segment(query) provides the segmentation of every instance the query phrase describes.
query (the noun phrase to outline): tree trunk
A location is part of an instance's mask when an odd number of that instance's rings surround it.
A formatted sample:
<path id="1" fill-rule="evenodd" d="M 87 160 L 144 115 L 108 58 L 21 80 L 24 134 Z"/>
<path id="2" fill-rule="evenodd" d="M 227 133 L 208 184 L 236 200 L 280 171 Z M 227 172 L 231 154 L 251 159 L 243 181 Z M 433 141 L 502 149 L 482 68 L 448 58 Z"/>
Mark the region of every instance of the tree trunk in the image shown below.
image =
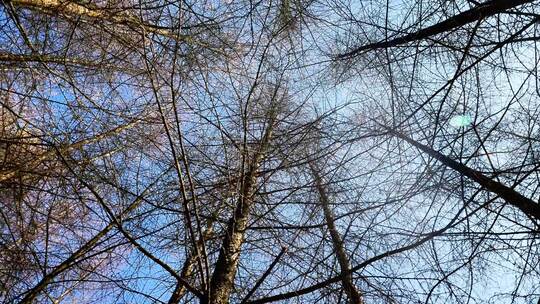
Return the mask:
<path id="1" fill-rule="evenodd" d="M 275 116 L 271 114 L 270 122 L 261 141 L 259 148 L 248 165 L 248 169 L 243 178 L 242 186 L 240 190 L 240 195 L 233 215 L 228 223 L 227 229 L 211 280 L 208 300 L 210 304 L 222 304 L 229 303 L 229 298 L 234 286 L 234 280 L 237 270 L 240 254 L 240 250 L 244 240 L 244 235 L 248 224 L 250 211 L 253 205 L 253 196 L 255 188 L 257 176 L 257 171 L 260 165 L 262 159 L 271 137 Z"/>
<path id="2" fill-rule="evenodd" d="M 326 223 L 329 230 L 335 254 L 340 266 L 340 271 L 347 274 L 342 277 L 341 281 L 343 288 L 349 299 L 349 303 L 356 304 L 363 304 L 364 302 L 360 293 L 353 282 L 352 273 L 350 272 L 351 266 L 348 257 L 344 248 L 342 239 L 335 225 L 334 216 L 329 204 L 329 199 L 318 170 L 314 164 L 310 163 L 310 168 L 315 181 L 315 185 L 319 196 L 321 207 L 322 207 Z"/>
<path id="3" fill-rule="evenodd" d="M 454 170 L 460 174 L 471 179 L 487 190 L 497 195 L 513 206 L 521 210 L 527 216 L 537 221 L 540 220 L 540 204 L 524 196 L 513 189 L 493 180 L 481 173 L 438 152 L 429 147 L 418 142 L 402 133 L 390 128 L 385 127 L 386 130 L 392 135 L 404 140 L 421 151 L 436 159 L 448 167 Z"/>

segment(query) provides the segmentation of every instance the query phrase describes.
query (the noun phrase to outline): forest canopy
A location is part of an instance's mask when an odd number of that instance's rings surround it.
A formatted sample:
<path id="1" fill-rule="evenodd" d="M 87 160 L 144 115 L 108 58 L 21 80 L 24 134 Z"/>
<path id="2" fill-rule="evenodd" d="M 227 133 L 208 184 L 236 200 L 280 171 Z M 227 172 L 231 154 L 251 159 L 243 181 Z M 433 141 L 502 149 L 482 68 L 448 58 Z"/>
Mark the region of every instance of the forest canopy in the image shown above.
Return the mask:
<path id="1" fill-rule="evenodd" d="M 538 0 L 205 0 L 201 1 L 61 0 L 1 0 L 0 19 L 0 303 L 202 303 L 207 304 L 254 303 L 540 303 L 540 11 Z"/>

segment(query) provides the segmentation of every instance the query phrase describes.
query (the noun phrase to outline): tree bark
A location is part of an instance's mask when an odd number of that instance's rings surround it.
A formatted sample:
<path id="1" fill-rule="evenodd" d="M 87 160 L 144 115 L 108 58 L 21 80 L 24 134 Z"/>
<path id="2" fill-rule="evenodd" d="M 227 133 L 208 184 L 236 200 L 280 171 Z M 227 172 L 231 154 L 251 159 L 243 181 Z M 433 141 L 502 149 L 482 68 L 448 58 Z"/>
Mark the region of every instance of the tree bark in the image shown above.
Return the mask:
<path id="1" fill-rule="evenodd" d="M 180 35 L 173 32 L 170 29 L 145 22 L 136 16 L 128 14 L 124 11 L 119 9 L 112 13 L 112 8 L 101 8 L 90 5 L 83 5 L 76 2 L 68 0 L 64 1 L 60 0 L 14 0 L 10 2 L 16 7 L 20 7 L 40 11 L 47 14 L 55 15 L 60 14 L 71 17 L 79 17 L 87 19 L 99 20 L 119 25 L 126 25 L 135 29 L 140 28 L 147 32 L 152 33 L 182 41 L 188 41 L 192 38 L 188 35 Z"/>
<path id="2" fill-rule="evenodd" d="M 244 240 L 245 231 L 248 225 L 250 211 L 254 205 L 253 196 L 256 184 L 257 176 L 257 172 L 266 150 L 271 137 L 275 116 L 271 113 L 272 116 L 258 149 L 253 156 L 248 166 L 248 170 L 244 175 L 239 198 L 234 213 L 228 223 L 226 232 L 214 271 L 211 278 L 208 303 L 213 304 L 224 304 L 229 303 L 229 299 L 234 286 L 234 280 L 237 270 L 240 254 L 240 250 Z"/>

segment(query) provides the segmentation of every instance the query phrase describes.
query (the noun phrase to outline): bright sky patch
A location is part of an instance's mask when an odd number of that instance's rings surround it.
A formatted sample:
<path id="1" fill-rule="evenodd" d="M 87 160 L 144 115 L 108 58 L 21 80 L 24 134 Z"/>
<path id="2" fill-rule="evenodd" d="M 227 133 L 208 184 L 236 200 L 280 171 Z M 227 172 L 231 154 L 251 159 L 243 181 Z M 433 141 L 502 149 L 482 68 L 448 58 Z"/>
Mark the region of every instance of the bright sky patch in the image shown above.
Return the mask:
<path id="1" fill-rule="evenodd" d="M 457 128 L 468 126 L 472 123 L 472 118 L 470 115 L 466 114 L 467 115 L 457 115 L 451 118 L 449 123 L 450 123 L 451 126 Z"/>

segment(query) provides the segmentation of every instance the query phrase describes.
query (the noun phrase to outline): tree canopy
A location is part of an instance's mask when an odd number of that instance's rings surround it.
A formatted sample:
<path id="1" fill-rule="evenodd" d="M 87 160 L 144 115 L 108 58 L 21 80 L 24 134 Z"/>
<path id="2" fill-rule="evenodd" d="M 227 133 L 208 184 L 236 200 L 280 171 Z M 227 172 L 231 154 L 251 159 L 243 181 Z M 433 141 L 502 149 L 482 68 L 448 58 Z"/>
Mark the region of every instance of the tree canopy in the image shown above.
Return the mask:
<path id="1" fill-rule="evenodd" d="M 212 304 L 235 303 L 540 303 L 540 35 L 539 1 L 527 0 L 369 0 L 267 0 L 139 1 L 121 0 L 1 0 L 0 25 L 0 301 L 4 303 L 197 303 Z"/>

